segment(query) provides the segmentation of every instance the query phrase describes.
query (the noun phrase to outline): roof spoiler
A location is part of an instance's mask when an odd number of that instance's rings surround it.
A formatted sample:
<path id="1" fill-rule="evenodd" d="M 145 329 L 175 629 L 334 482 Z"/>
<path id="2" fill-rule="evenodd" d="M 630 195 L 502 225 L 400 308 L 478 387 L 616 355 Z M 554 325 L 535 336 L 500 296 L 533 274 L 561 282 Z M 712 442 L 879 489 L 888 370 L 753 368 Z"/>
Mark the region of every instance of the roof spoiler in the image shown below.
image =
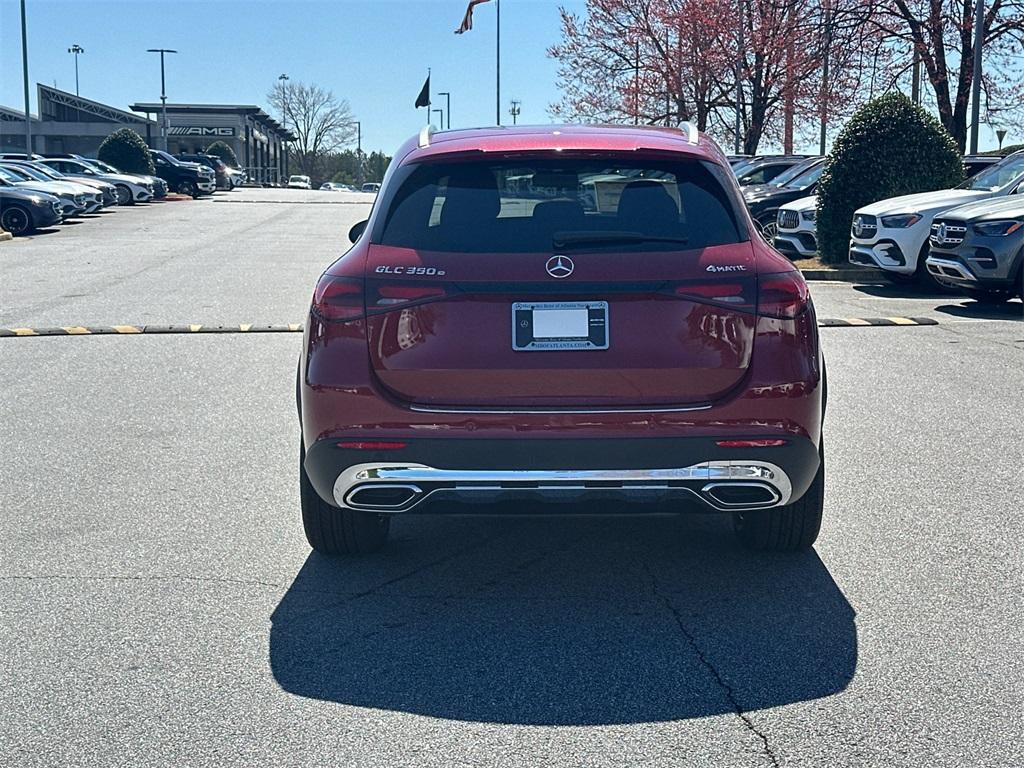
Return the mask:
<path id="1" fill-rule="evenodd" d="M 418 141 L 418 147 L 422 149 L 430 146 L 430 140 L 434 132 L 433 126 L 428 124 L 423 127 L 420 131 Z"/>
<path id="2" fill-rule="evenodd" d="M 699 132 L 695 125 L 688 121 L 685 121 L 679 124 L 678 129 L 686 135 L 687 142 L 692 145 L 697 145 L 699 142 Z"/>

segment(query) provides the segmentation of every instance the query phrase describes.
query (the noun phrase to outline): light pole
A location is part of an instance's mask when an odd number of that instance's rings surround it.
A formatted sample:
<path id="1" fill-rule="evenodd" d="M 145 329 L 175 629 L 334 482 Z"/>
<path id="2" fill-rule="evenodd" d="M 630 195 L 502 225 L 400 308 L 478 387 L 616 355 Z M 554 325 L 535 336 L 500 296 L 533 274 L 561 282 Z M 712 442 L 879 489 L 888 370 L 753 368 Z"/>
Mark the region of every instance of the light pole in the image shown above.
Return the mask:
<path id="1" fill-rule="evenodd" d="M 287 83 L 290 79 L 287 74 L 282 74 L 277 78 L 281 84 L 282 98 L 282 114 L 283 126 L 287 131 L 287 114 L 288 98 Z"/>
<path id="2" fill-rule="evenodd" d="M 972 109 L 971 122 L 972 126 L 970 144 L 970 153 L 977 153 L 980 128 L 980 99 L 983 45 L 985 34 L 985 17 L 983 0 L 977 0 L 975 7 L 975 18 L 972 85 L 971 93 Z"/>
<path id="3" fill-rule="evenodd" d="M 439 92 L 438 95 L 446 97 L 446 105 L 447 127 L 449 129 L 451 128 L 450 111 L 450 92 Z"/>
<path id="4" fill-rule="evenodd" d="M 68 50 L 68 52 L 74 54 L 75 60 L 76 92 L 76 96 L 80 95 L 79 90 L 79 78 L 78 59 L 78 55 L 85 52 L 84 48 L 77 44 L 73 44 Z"/>
<path id="5" fill-rule="evenodd" d="M 29 87 L 26 19 L 25 0 L 21 0 L 20 8 L 21 10 L 21 23 L 23 54 L 24 107 L 25 130 L 26 140 L 26 159 L 32 159 L 32 147 L 30 113 Z"/>
<path id="6" fill-rule="evenodd" d="M 510 108 L 509 113 L 512 117 L 513 121 L 513 125 L 517 125 L 517 118 L 521 112 L 521 101 L 517 100 L 512 100 Z"/>
<path id="7" fill-rule="evenodd" d="M 177 54 L 177 50 L 162 49 L 147 49 L 147 52 L 160 53 L 161 73 L 161 87 L 162 119 L 161 130 L 163 149 L 166 153 L 168 150 L 168 129 L 166 107 L 165 74 L 164 58 L 166 53 Z"/>

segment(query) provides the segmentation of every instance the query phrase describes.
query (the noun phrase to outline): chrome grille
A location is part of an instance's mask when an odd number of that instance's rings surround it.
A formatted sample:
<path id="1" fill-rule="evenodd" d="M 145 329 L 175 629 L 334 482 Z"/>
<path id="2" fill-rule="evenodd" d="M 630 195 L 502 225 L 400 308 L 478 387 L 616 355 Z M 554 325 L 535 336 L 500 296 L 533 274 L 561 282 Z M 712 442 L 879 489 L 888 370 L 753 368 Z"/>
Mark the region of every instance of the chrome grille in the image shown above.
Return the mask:
<path id="1" fill-rule="evenodd" d="M 933 246 L 941 248 L 951 248 L 959 245 L 965 240 L 967 229 L 966 225 L 951 222 L 937 221 L 931 226 L 930 242 Z"/>
<path id="2" fill-rule="evenodd" d="M 778 225 L 780 229 L 797 229 L 799 222 L 798 212 L 793 210 L 781 210 L 778 215 Z"/>
<path id="3" fill-rule="evenodd" d="M 851 228 L 851 235 L 856 238 L 861 239 L 871 239 L 877 232 L 878 227 L 876 217 L 869 215 L 857 215 L 854 218 Z"/>

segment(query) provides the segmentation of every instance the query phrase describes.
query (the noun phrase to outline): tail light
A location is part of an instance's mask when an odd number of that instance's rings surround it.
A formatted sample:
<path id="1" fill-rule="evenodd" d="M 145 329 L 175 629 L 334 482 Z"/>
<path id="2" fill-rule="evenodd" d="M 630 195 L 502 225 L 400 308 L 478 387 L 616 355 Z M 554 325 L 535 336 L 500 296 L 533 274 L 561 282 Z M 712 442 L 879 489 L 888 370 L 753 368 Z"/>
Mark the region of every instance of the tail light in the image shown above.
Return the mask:
<path id="1" fill-rule="evenodd" d="M 444 297 L 447 293 L 443 287 L 431 285 L 379 285 L 376 290 L 375 300 L 372 302 L 372 306 L 389 308 L 399 305 Z"/>
<path id="2" fill-rule="evenodd" d="M 731 448 L 757 448 L 780 447 L 786 444 L 788 440 L 782 439 L 740 439 L 738 440 L 724 440 L 716 441 L 716 445 L 720 447 Z"/>
<path id="3" fill-rule="evenodd" d="M 313 311 L 324 320 L 342 322 L 360 319 L 367 315 L 389 311 L 406 306 L 443 298 L 447 295 L 445 288 L 437 285 L 395 284 L 368 284 L 362 279 L 324 275 L 316 287 L 313 300 Z"/>
<path id="4" fill-rule="evenodd" d="M 753 287 L 750 281 L 737 281 L 690 282 L 677 284 L 673 290 L 675 297 L 725 305 L 740 311 L 754 311 Z"/>
<path id="5" fill-rule="evenodd" d="M 328 321 L 342 322 L 358 319 L 365 315 L 364 298 L 364 283 L 363 279 L 340 277 L 324 274 L 317 285 L 314 293 L 312 309 L 321 318 Z"/>
<path id="6" fill-rule="evenodd" d="M 758 282 L 758 313 L 763 316 L 791 319 L 796 317 L 806 310 L 809 302 L 808 286 L 798 271 L 761 275 Z"/>
<path id="7" fill-rule="evenodd" d="M 347 449 L 377 451 L 384 450 L 399 450 L 407 448 L 407 442 L 377 441 L 348 441 L 337 443 L 338 447 Z"/>

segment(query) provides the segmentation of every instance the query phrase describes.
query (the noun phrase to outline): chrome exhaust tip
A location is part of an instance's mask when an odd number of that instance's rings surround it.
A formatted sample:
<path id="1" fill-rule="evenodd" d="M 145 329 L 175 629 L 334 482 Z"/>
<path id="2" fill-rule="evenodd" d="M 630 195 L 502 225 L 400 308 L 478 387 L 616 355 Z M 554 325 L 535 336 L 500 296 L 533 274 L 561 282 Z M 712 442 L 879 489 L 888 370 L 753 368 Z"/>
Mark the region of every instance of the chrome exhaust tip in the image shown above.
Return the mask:
<path id="1" fill-rule="evenodd" d="M 707 484 L 701 488 L 701 492 L 717 506 L 728 509 L 748 509 L 773 506 L 781 501 L 781 497 L 777 490 L 769 484 L 757 482 L 719 482 Z"/>
<path id="2" fill-rule="evenodd" d="M 416 485 L 385 483 L 368 483 L 354 487 L 343 499 L 345 505 L 354 509 L 373 511 L 392 511 L 403 510 L 411 506 L 423 493 L 422 489 Z"/>

